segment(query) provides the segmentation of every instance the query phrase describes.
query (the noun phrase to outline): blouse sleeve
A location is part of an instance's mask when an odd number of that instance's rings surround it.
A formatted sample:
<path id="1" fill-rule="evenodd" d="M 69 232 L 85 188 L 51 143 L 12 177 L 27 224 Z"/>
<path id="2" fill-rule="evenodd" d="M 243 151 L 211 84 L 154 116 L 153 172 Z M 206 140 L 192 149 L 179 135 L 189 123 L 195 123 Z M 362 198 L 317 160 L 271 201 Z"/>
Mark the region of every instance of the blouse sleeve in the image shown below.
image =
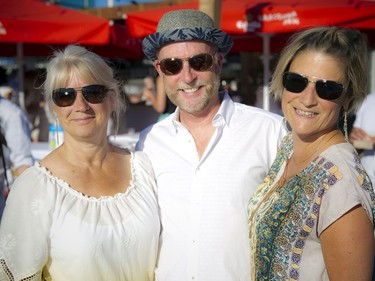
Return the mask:
<path id="1" fill-rule="evenodd" d="M 21 175 L 16 180 L 13 185 L 8 198 L 0 226 L 0 280 L 41 280 L 41 272 L 48 259 L 49 232 L 51 225 L 51 217 L 54 198 L 53 193 L 54 188 L 49 185 L 47 177 L 38 171 L 35 166 L 28 169 Z"/>
<path id="2" fill-rule="evenodd" d="M 141 180 L 146 183 L 148 187 L 151 187 L 151 191 L 152 191 L 156 197 L 157 192 L 157 188 L 155 176 L 153 168 L 151 162 L 147 156 L 143 151 L 135 151 L 134 153 L 133 151 L 136 160 L 138 160 L 134 162 L 134 173 L 138 176 L 140 181 Z"/>
<path id="3" fill-rule="evenodd" d="M 317 230 L 319 235 L 333 223 L 354 207 L 360 205 L 364 208 L 367 213 L 372 224 L 374 219 L 374 194 L 370 179 L 358 161 L 351 162 L 353 166 L 345 165 L 341 165 L 337 167 L 332 167 L 331 170 L 337 170 L 334 174 L 336 182 L 328 188 L 322 198 L 321 206 L 320 210 L 318 228 Z"/>

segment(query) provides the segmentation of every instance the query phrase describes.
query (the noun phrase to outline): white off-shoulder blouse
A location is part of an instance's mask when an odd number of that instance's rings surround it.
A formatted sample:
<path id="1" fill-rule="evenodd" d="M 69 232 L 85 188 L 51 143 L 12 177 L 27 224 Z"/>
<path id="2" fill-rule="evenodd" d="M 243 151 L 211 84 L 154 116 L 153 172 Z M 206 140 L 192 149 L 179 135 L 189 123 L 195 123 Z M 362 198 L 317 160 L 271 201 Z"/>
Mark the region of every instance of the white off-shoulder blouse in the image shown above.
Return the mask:
<path id="1" fill-rule="evenodd" d="M 0 280 L 48 280 L 59 281 L 106 280 L 117 281 L 128 280 L 139 281 L 153 280 L 157 253 L 160 226 L 156 196 L 156 186 L 152 166 L 143 152 L 132 152 L 132 181 L 126 192 L 99 198 L 88 197 L 71 188 L 65 181 L 54 176 L 38 163 L 24 172 L 15 182 L 9 195 L 0 227 Z"/>

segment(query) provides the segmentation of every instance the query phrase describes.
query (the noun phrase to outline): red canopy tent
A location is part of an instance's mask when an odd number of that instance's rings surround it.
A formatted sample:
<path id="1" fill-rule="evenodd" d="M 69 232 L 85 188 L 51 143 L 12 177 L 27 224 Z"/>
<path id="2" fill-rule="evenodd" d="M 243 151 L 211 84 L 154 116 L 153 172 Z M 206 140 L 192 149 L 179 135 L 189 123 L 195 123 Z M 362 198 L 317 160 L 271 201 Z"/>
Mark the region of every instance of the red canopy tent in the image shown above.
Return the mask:
<path id="1" fill-rule="evenodd" d="M 46 43 L 52 44 L 71 43 L 94 44 L 105 44 L 110 42 L 110 21 L 80 12 L 63 8 L 59 6 L 53 5 L 37 0 L 26 0 L 18 1 L 0 0 L 0 42 Z"/>
<path id="2" fill-rule="evenodd" d="M 305 0 L 301 1 L 291 0 L 277 0 L 264 2 L 251 0 L 223 0 L 222 3 L 221 21 L 220 28 L 231 35 L 236 39 L 249 38 L 246 36 L 255 35 L 261 33 L 270 34 L 291 33 L 304 28 L 322 25 L 331 25 L 353 27 L 363 30 L 365 32 L 375 29 L 375 2 L 370 0 L 365 1 L 357 0 Z M 130 13 L 126 15 L 126 24 L 129 29 L 130 35 L 142 38 L 156 31 L 157 24 L 163 14 L 169 11 L 179 9 L 199 9 L 199 0 L 176 5 L 171 5 L 160 8 L 137 12 Z M 235 50 L 246 51 L 247 47 L 251 52 L 255 44 L 242 44 L 239 46 L 234 46 Z"/>
<path id="3" fill-rule="evenodd" d="M 24 51 L 24 55 L 38 56 L 51 54 L 52 50 L 67 44 L 79 44 L 88 46 L 102 54 L 106 54 L 110 56 L 117 54 L 125 56 L 141 56 L 139 49 L 140 44 L 139 40 L 131 39 L 127 32 L 127 28 L 112 21 L 85 13 L 75 10 L 64 8 L 60 6 L 47 3 L 40 0 L 22 0 L 18 1 L 0 0 L 0 56 L 15 56 L 17 53 L 16 43 L 22 43 Z"/>
<path id="4" fill-rule="evenodd" d="M 370 46 L 375 45 L 375 1 L 347 0 L 272 0 L 265 2 L 250 0 L 222 0 L 220 28 L 231 35 L 234 41 L 232 52 L 242 51 L 247 52 L 262 51 L 264 68 L 264 107 L 268 110 L 268 95 L 266 89 L 270 77 L 269 69 L 270 51 L 281 51 L 286 40 L 292 32 L 305 28 L 324 25 L 334 25 L 342 27 L 352 27 L 357 28 L 368 35 Z M 127 15 L 126 23 L 132 36 L 143 37 L 156 31 L 158 21 L 164 13 L 177 9 L 199 9 L 199 1 L 193 1 L 185 3 L 146 11 L 131 13 Z"/>

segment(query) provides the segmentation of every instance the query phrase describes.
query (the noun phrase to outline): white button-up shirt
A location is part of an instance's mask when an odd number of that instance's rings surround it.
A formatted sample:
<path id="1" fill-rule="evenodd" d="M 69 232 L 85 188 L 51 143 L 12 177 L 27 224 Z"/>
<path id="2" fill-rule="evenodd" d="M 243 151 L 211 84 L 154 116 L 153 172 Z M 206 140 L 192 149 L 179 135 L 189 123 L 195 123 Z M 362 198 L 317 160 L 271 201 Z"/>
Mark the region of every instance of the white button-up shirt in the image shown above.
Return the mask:
<path id="1" fill-rule="evenodd" d="M 216 129 L 201 159 L 199 159 L 194 139 L 187 129 L 178 120 L 178 110 L 166 119 L 141 132 L 137 148 L 145 151 L 153 164 L 158 186 L 158 196 L 162 226 L 159 258 L 156 273 L 156 280 L 165 281 L 197 280 L 204 281 L 231 281 L 250 280 L 250 257 L 247 216 L 247 207 L 249 198 L 264 178 L 276 154 L 277 148 L 286 131 L 283 125 L 281 116 L 256 108 L 233 102 L 225 93 L 220 109 L 212 121 Z"/>

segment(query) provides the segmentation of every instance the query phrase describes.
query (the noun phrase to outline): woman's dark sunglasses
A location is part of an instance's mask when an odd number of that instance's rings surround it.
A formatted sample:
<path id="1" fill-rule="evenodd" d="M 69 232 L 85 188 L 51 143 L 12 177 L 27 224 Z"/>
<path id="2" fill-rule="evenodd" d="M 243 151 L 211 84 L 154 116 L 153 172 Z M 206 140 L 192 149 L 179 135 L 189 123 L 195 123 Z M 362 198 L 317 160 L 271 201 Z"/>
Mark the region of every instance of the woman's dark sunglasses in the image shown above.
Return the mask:
<path id="1" fill-rule="evenodd" d="M 327 100 L 334 100 L 338 99 L 341 95 L 344 89 L 344 87 L 341 83 L 333 81 L 327 80 L 323 80 L 311 81 L 306 77 L 302 75 L 296 73 L 290 72 L 285 72 L 283 75 L 283 85 L 286 90 L 293 93 L 301 93 L 307 86 L 309 82 L 315 83 L 315 88 L 317 93 L 320 98 Z"/>
<path id="2" fill-rule="evenodd" d="M 213 56 L 209 54 L 204 53 L 185 58 L 167 58 L 163 59 L 158 63 L 160 66 L 162 72 L 167 75 L 175 75 L 181 72 L 181 71 L 183 67 L 183 61 L 188 61 L 189 64 L 191 68 L 197 71 L 206 71 L 210 69 L 213 65 Z"/>
<path id="3" fill-rule="evenodd" d="M 65 107 L 69 106 L 73 104 L 75 100 L 77 95 L 77 91 L 81 91 L 84 98 L 88 103 L 95 104 L 102 103 L 106 97 L 109 90 L 105 86 L 101 85 L 90 85 L 80 88 L 60 88 L 53 90 L 52 94 L 52 98 L 55 104 L 60 107 Z"/>

